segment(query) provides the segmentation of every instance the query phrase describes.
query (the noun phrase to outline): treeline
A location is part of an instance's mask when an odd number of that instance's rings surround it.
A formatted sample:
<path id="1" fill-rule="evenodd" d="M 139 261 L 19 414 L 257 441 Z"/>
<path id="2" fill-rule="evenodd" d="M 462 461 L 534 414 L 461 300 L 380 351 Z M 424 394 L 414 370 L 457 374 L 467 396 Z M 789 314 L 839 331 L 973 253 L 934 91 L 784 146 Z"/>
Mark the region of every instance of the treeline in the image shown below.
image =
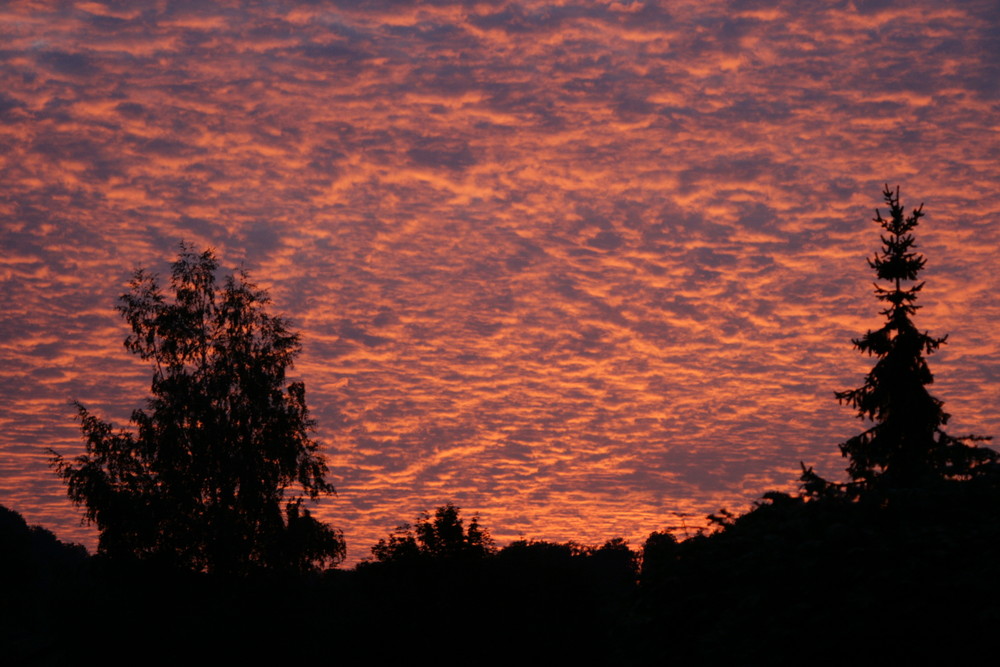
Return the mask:
<path id="1" fill-rule="evenodd" d="M 389 537 L 375 546 L 373 559 L 353 569 L 304 574 L 268 573 L 239 577 L 161 569 L 143 561 L 114 561 L 56 541 L 46 530 L 28 528 L 14 512 L 4 511 L 4 647 L 13 664 L 63 664 L 83 658 L 102 659 L 109 645 L 155 664 L 187 660 L 193 651 L 227 660 L 252 659 L 262 650 L 279 650 L 286 659 L 323 661 L 368 659 L 377 663 L 426 655 L 437 665 L 523 658 L 558 662 L 651 661 L 661 664 L 895 664 L 935 660 L 957 665 L 993 656 L 996 623 L 1000 620 L 1000 580 L 996 573 L 1000 539 L 1000 471 L 985 471 L 972 480 L 939 482 L 918 489 L 896 490 L 858 500 L 811 499 L 772 492 L 743 516 L 716 515 L 717 530 L 677 542 L 669 532 L 655 532 L 636 550 L 619 538 L 598 546 L 523 540 L 496 549 L 483 526 L 470 534 L 456 507 L 446 506 L 418 520 L 409 536 L 395 532 L 397 550 Z"/>
<path id="2" fill-rule="evenodd" d="M 77 405 L 87 452 L 71 460 L 54 453 L 52 463 L 74 501 L 101 533 L 95 557 L 6 511 L 1 512 L 4 663 L 55 664 L 111 660 L 160 664 L 280 660 L 459 664 L 492 662 L 738 664 L 964 664 L 995 659 L 994 632 L 1000 621 L 1000 456 L 977 436 L 954 437 L 943 430 L 950 417 L 926 388 L 934 381 L 924 357 L 946 342 L 918 329 L 912 322 L 924 258 L 913 250 L 921 206 L 905 216 L 898 193 L 885 187 L 886 219 L 876 212 L 883 249 L 871 259 L 885 323 L 853 343 L 876 361 L 861 387 L 836 393 L 869 427 L 840 445 L 850 481 L 828 481 L 804 465 L 799 496 L 770 492 L 745 515 L 713 514 L 714 530 L 680 542 L 670 532 L 656 532 L 634 549 L 619 537 L 597 546 L 522 540 L 498 549 L 476 516 L 467 523 L 450 504 L 400 526 L 371 548 L 371 559 L 352 570 L 335 569 L 346 553 L 342 533 L 312 517 L 304 503 L 334 491 L 312 432 L 303 383 L 287 382 L 286 372 L 300 349 L 298 335 L 265 309 L 269 298 L 241 273 L 217 285 L 215 255 L 184 247 L 171 273 L 172 299 L 162 292 L 154 275 L 138 270 L 118 308 L 132 329 L 125 347 L 152 364 L 151 398 L 132 416 L 132 430 L 117 429 Z"/>

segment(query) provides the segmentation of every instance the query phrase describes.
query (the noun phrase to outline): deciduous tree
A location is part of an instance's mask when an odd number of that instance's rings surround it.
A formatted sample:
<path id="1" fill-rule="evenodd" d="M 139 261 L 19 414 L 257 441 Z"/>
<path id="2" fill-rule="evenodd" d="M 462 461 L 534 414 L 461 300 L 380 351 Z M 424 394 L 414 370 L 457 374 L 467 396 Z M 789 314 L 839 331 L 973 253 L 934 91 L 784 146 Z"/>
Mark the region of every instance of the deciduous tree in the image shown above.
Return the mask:
<path id="1" fill-rule="evenodd" d="M 152 365 L 151 397 L 132 414 L 133 430 L 118 430 L 77 403 L 87 453 L 70 461 L 53 452 L 53 465 L 66 483 L 71 500 L 85 507 L 87 519 L 100 530 L 99 552 L 156 561 L 184 569 L 241 574 L 260 569 L 305 570 L 333 565 L 343 560 L 345 548 L 341 533 L 314 519 L 302 501 L 335 492 L 325 479 L 326 465 L 311 434 L 314 424 L 306 406 L 304 384 L 286 380 L 286 372 L 300 350 L 299 336 L 289 330 L 285 320 L 267 313 L 268 294 L 254 285 L 243 270 L 217 284 L 218 263 L 211 250 L 198 254 L 183 244 L 170 278 L 171 301 L 162 291 L 154 274 L 138 269 L 117 308 L 132 330 L 125 340 L 126 349 Z"/>
<path id="2" fill-rule="evenodd" d="M 479 559 L 494 553 L 494 543 L 488 531 L 480 525 L 478 516 L 474 515 L 466 529 L 459 508 L 450 503 L 436 509 L 433 518 L 426 511 L 418 517 L 416 525 L 403 524 L 397 527 L 387 539 L 381 539 L 371 550 L 377 562 L 401 562 L 424 558 L 439 559 Z"/>

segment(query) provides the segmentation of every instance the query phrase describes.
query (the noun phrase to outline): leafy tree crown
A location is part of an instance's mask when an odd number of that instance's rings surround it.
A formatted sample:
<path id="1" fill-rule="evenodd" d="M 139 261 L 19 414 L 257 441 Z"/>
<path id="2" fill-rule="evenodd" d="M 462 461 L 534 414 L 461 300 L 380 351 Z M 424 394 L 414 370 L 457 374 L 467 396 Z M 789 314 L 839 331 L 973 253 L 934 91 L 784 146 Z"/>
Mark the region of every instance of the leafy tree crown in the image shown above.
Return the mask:
<path id="1" fill-rule="evenodd" d="M 183 244 L 171 274 L 172 302 L 163 294 L 155 275 L 138 268 L 117 308 L 131 328 L 124 348 L 152 364 L 151 398 L 131 415 L 134 431 L 116 430 L 77 403 L 87 453 L 70 462 L 55 454 L 52 463 L 67 484 L 70 499 L 86 508 L 86 518 L 100 530 L 99 550 L 107 554 L 159 560 L 182 568 L 238 573 L 256 569 L 310 569 L 340 562 L 346 550 L 340 533 L 315 520 L 301 502 L 335 491 L 325 479 L 326 465 L 311 434 L 314 426 L 306 405 L 304 384 L 286 380 L 286 372 L 301 349 L 298 335 L 290 331 L 284 319 L 268 314 L 269 295 L 254 285 L 243 270 L 217 284 L 218 263 L 211 250 L 198 254 Z"/>
<path id="2" fill-rule="evenodd" d="M 437 508 L 433 516 L 425 512 L 418 516 L 415 526 L 404 524 L 399 526 L 386 538 L 381 539 L 371 550 L 376 562 L 411 562 L 429 559 L 455 559 L 476 560 L 491 555 L 495 550 L 494 542 L 488 530 L 480 524 L 478 515 L 474 515 L 466 528 L 460 514 L 460 508 L 449 503 Z"/>

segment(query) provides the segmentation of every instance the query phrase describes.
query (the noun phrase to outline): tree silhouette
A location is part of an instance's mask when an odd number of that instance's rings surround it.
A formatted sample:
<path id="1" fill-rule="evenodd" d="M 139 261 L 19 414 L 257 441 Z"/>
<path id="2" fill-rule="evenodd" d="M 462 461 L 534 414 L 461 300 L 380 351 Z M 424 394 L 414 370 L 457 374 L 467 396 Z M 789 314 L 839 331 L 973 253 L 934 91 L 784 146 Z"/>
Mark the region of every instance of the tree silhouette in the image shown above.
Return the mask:
<path id="1" fill-rule="evenodd" d="M 907 216 L 900 202 L 898 186 L 894 192 L 886 185 L 882 194 L 889 209 L 889 217 L 884 219 L 878 209 L 874 220 L 883 228 L 881 252 L 867 261 L 879 280 L 888 282 L 889 286 L 875 285 L 875 295 L 888 306 L 880 312 L 887 319 L 882 327 L 852 341 L 856 349 L 878 359 L 861 387 L 836 393 L 837 400 L 856 409 L 859 418 L 875 423 L 870 428 L 840 444 L 841 454 L 849 459 L 848 473 L 859 489 L 877 485 L 910 486 L 934 479 L 961 479 L 971 475 L 983 464 L 997 459 L 997 453 L 990 449 L 971 446 L 973 442 L 988 439 L 978 436 L 953 437 L 943 431 L 950 416 L 942 408 L 942 401 L 930 395 L 926 387 L 934 381 L 924 357 L 946 342 L 947 336 L 937 338 L 917 329 L 911 318 L 919 308 L 914 302 L 925 283 L 916 281 L 927 260 L 915 251 L 913 231 L 923 214 L 922 203 Z M 807 491 L 819 490 L 827 483 L 809 469 L 804 469 L 803 482 Z"/>
<path id="2" fill-rule="evenodd" d="M 172 304 L 165 297 L 154 275 L 138 268 L 117 308 L 132 329 L 124 347 L 153 365 L 151 396 L 131 417 L 136 432 L 118 431 L 77 403 L 87 453 L 69 462 L 54 452 L 52 464 L 67 484 L 70 499 L 86 508 L 86 519 L 98 526 L 100 553 L 156 561 L 177 568 L 233 574 L 263 569 L 307 570 L 335 564 L 344 558 L 345 547 L 341 534 L 314 519 L 301 501 L 335 491 L 324 479 L 326 465 L 310 435 L 314 424 L 306 408 L 304 384 L 286 381 L 286 372 L 301 349 L 298 335 L 289 331 L 284 319 L 265 313 L 270 298 L 241 271 L 216 285 L 217 260 L 211 250 L 198 254 L 183 243 L 171 275 Z"/>
<path id="3" fill-rule="evenodd" d="M 459 508 L 450 503 L 436 509 L 433 518 L 425 512 L 419 516 L 415 525 L 403 524 L 397 527 L 387 539 L 381 539 L 371 550 L 376 562 L 402 562 L 425 558 L 438 559 L 460 559 L 477 560 L 493 554 L 495 547 L 488 530 L 480 525 L 478 516 L 474 516 L 466 529 Z"/>

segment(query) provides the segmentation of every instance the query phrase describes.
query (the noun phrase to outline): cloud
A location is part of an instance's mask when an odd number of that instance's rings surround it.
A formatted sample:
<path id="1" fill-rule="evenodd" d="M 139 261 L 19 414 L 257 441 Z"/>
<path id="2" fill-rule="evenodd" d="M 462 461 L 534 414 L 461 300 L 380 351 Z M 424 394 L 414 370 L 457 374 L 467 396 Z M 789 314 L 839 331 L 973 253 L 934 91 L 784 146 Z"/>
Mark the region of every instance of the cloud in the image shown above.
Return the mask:
<path id="1" fill-rule="evenodd" d="M 4 401 L 0 500 L 69 538 L 91 541 L 44 460 L 48 445 L 70 455 L 82 448 L 67 401 L 76 397 L 122 425 L 147 394 L 149 369 L 121 349 L 124 328 L 112 309 L 134 265 L 165 271 L 180 239 L 215 248 L 227 270 L 243 264 L 302 333 L 304 351 L 293 372 L 304 381 L 340 496 L 316 510 L 345 531 L 355 560 L 394 524 L 451 499 L 482 515 L 497 536 L 602 541 L 620 532 L 634 542 L 683 515 L 690 526 L 723 504 L 737 510 L 769 488 L 792 488 L 800 459 L 835 477 L 843 467 L 835 446 L 860 426 L 831 393 L 857 384 L 871 362 L 851 351 L 850 340 L 879 321 L 865 261 L 879 242 L 871 219 L 883 182 L 901 183 L 905 204 L 928 203 L 918 239 L 929 260 L 920 326 L 952 335 L 947 350 L 929 360 L 957 431 L 996 432 L 996 353 L 993 254 L 1000 240 L 994 129 L 999 11 L 991 2 L 730 3 L 512 3 L 491 7 L 460 2 L 269 3 L 21 3 L 1 8 L 0 195 L 0 394 Z"/>

